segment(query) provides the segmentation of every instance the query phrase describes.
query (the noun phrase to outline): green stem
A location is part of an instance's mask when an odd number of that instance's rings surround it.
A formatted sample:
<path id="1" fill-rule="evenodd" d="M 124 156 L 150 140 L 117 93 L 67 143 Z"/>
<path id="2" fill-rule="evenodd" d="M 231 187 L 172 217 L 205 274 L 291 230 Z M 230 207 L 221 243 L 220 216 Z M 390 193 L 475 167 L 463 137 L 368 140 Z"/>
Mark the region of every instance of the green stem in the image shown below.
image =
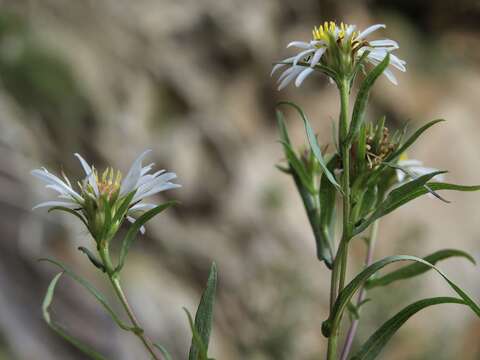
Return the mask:
<path id="1" fill-rule="evenodd" d="M 98 249 L 101 258 L 106 269 L 106 272 L 111 283 L 113 287 L 114 291 L 122 305 L 130 320 L 133 326 L 129 330 L 135 334 L 141 341 L 154 360 L 160 360 L 154 349 L 154 346 L 151 340 L 145 335 L 144 331 L 134 313 L 124 293 L 120 283 L 120 279 L 118 273 L 115 273 L 114 267 L 111 261 L 108 246 L 104 246 Z"/>
<path id="2" fill-rule="evenodd" d="M 330 308 L 332 309 L 335 301 L 338 295 L 343 288 L 345 283 L 348 257 L 348 243 L 351 237 L 350 220 L 351 203 L 350 188 L 350 145 L 345 142 L 348 132 L 349 122 L 348 118 L 349 96 L 349 79 L 343 79 L 338 85 L 340 93 L 341 103 L 339 134 L 339 142 L 341 150 L 343 171 L 342 178 L 343 204 L 343 229 L 342 236 L 334 262 L 331 279 L 332 282 L 331 287 Z M 337 347 L 341 321 L 332 325 L 330 336 L 328 339 L 327 360 L 335 360 L 337 356 Z"/>
<path id="3" fill-rule="evenodd" d="M 341 355 L 341 360 L 347 360 L 349 356 L 350 352 L 357 330 L 359 323 L 359 319 L 354 319 L 352 322 L 348 331 Z M 373 254 L 376 240 L 378 232 L 378 220 L 371 225 L 370 230 L 370 235 L 368 238 L 367 253 L 365 261 L 365 268 L 372 264 L 373 260 Z M 359 291 L 356 305 L 358 314 L 360 312 L 360 307 L 366 296 L 366 291 L 365 287 L 361 287 Z"/>

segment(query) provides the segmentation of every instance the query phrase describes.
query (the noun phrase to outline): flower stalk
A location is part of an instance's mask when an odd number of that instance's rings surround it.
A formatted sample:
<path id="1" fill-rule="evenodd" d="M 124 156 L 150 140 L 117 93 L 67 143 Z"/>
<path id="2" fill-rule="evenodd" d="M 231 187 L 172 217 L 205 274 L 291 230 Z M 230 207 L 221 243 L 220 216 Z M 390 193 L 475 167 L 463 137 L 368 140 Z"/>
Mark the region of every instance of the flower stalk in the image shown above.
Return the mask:
<path id="1" fill-rule="evenodd" d="M 351 238 L 350 223 L 351 202 L 350 187 L 350 145 L 346 140 L 348 132 L 349 95 L 350 83 L 345 77 L 338 85 L 341 102 L 340 112 L 339 143 L 341 147 L 342 163 L 342 189 L 343 217 L 342 236 L 340 242 L 335 258 L 331 278 L 331 310 L 332 312 L 334 302 L 344 286 L 346 277 L 348 257 L 348 243 Z M 336 359 L 340 322 L 332 324 L 331 333 L 328 339 L 328 346 L 327 359 L 330 360 Z"/>

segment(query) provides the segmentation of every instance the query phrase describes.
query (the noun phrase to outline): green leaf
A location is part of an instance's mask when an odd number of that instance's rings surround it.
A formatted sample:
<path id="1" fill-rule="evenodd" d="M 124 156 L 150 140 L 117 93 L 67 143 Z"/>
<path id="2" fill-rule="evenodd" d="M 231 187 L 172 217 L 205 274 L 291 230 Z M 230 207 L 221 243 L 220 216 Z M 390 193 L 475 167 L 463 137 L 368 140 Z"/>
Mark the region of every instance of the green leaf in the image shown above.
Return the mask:
<path id="1" fill-rule="evenodd" d="M 112 211 L 110 203 L 107 197 L 102 196 L 101 199 L 102 202 L 104 207 L 104 213 L 105 215 L 101 239 L 107 239 L 109 235 L 110 236 L 111 236 L 109 233 L 111 229 L 112 219 Z"/>
<path id="2" fill-rule="evenodd" d="M 64 264 L 61 262 L 53 259 L 47 258 L 42 258 L 38 261 L 45 261 L 53 264 L 59 267 L 70 277 L 81 285 L 96 298 L 98 302 L 102 305 L 112 318 L 122 329 L 130 331 L 132 327 L 126 326 L 123 322 L 114 311 L 108 303 L 105 297 L 93 286 L 86 280 L 76 274 Z"/>
<path id="3" fill-rule="evenodd" d="M 98 268 L 103 272 L 105 273 L 106 271 L 106 269 L 102 262 L 87 248 L 85 247 L 81 246 L 77 249 L 86 255 L 94 266 Z"/>
<path id="4" fill-rule="evenodd" d="M 194 360 L 201 359 L 203 357 L 199 355 L 204 353 L 205 358 L 207 358 L 207 354 L 213 320 L 213 314 L 217 281 L 217 270 L 215 262 L 213 262 L 211 267 L 205 290 L 204 290 L 196 313 L 194 325 L 195 333 L 192 329 L 193 336 L 189 354 L 189 360 Z M 198 339 L 196 340 L 195 331 L 200 339 L 204 349 L 198 346 Z"/>
<path id="5" fill-rule="evenodd" d="M 125 197 L 115 213 L 115 215 L 112 220 L 113 224 L 121 220 L 126 214 L 129 208 L 134 196 L 136 193 L 136 191 L 132 191 Z"/>
<path id="6" fill-rule="evenodd" d="M 52 302 L 56 285 L 58 281 L 63 274 L 63 271 L 54 277 L 50 283 L 43 301 L 42 307 L 42 311 L 43 317 L 45 321 L 51 329 L 90 358 L 97 360 L 106 360 L 105 357 L 65 332 L 65 331 L 61 326 L 56 323 L 52 321 L 49 311 L 50 306 Z"/>
<path id="7" fill-rule="evenodd" d="M 331 230 L 335 212 L 336 200 L 336 190 L 335 188 L 326 176 L 322 176 L 320 183 L 319 199 L 320 205 L 320 229 L 324 239 L 321 239 L 324 244 L 317 244 L 317 246 L 321 245 L 326 249 L 331 249 L 332 243 L 332 238 Z M 332 173 L 339 159 L 337 154 L 328 162 L 327 167 Z M 332 259 L 332 251 L 329 251 L 329 258 Z"/>
<path id="8" fill-rule="evenodd" d="M 200 336 L 194 324 L 193 318 L 192 317 L 189 311 L 184 307 L 183 309 L 185 312 L 187 316 L 192 334 L 192 346 L 194 346 L 198 349 L 197 352 L 197 356 L 193 357 L 193 360 L 207 360 L 208 358 L 207 353 L 207 349 Z M 191 359 L 191 351 L 190 351 L 189 358 L 189 360 Z M 193 348 L 191 346 L 190 350 L 191 350 Z"/>
<path id="9" fill-rule="evenodd" d="M 326 336 L 329 336 L 331 328 L 338 328 L 342 315 L 345 309 L 358 289 L 363 286 L 368 279 L 378 271 L 384 267 L 390 264 L 401 261 L 414 261 L 425 265 L 433 269 L 444 278 L 444 279 L 450 286 L 465 302 L 476 314 L 480 318 L 480 307 L 460 288 L 454 283 L 439 269 L 434 265 L 418 257 L 406 255 L 396 255 L 387 257 L 372 264 L 359 273 L 339 294 L 333 308 L 329 318 L 322 327 Z"/>
<path id="10" fill-rule="evenodd" d="M 352 113 L 352 119 L 349 132 L 346 141 L 347 143 L 351 143 L 356 136 L 361 126 L 364 122 L 364 118 L 366 106 L 369 97 L 370 91 L 377 78 L 382 74 L 389 64 L 390 58 L 390 54 L 387 55 L 375 68 L 371 70 L 363 81 L 358 92 L 357 96 Z"/>
<path id="11" fill-rule="evenodd" d="M 408 149 L 416 140 L 424 132 L 437 123 L 445 121 L 444 119 L 438 119 L 431 121 L 425 125 L 420 128 L 405 141 L 398 149 L 388 156 L 385 160 L 385 162 L 389 162 L 397 158 L 398 157 Z"/>
<path id="12" fill-rule="evenodd" d="M 385 199 L 380 203 L 375 211 L 365 220 L 358 225 L 354 230 L 354 235 L 356 235 L 363 231 L 372 223 L 379 218 L 388 214 L 408 202 L 424 194 L 429 191 L 424 186 L 427 182 L 437 175 L 445 173 L 445 171 L 437 171 L 419 177 L 411 181 L 410 181 L 390 192 Z"/>
<path id="13" fill-rule="evenodd" d="M 48 212 L 56 211 L 57 210 L 66 212 L 75 216 L 81 220 L 87 228 L 88 230 L 89 228 L 89 227 L 88 223 L 84 217 L 79 213 L 76 211 L 72 209 L 60 206 L 56 206 L 49 209 Z"/>
<path id="14" fill-rule="evenodd" d="M 303 185 L 312 195 L 316 193 L 315 189 L 313 186 L 313 181 L 311 177 L 308 173 L 304 165 L 295 153 L 290 144 L 282 142 L 286 158 L 291 168 L 299 178 Z"/>
<path id="15" fill-rule="evenodd" d="M 139 231 L 142 226 L 148 221 L 155 216 L 168 208 L 178 203 L 177 201 L 169 201 L 146 212 L 135 221 L 130 227 L 123 241 L 121 249 L 119 258 L 119 262 L 114 272 L 117 273 L 123 268 L 127 254 L 134 240 L 136 235 Z"/>
<path id="16" fill-rule="evenodd" d="M 370 337 L 357 353 L 350 360 L 373 360 L 376 358 L 383 348 L 395 333 L 409 318 L 421 310 L 427 307 L 439 304 L 452 303 L 461 304 L 465 305 L 465 301 L 457 298 L 449 297 L 437 297 L 433 298 L 429 298 L 418 301 L 406 307 L 386 322 L 373 334 Z"/>
<path id="17" fill-rule="evenodd" d="M 306 131 L 307 136 L 311 149 L 318 161 L 322 169 L 324 174 L 333 185 L 341 192 L 341 187 L 337 182 L 334 176 L 328 169 L 324 159 L 319 145 L 316 137 L 313 130 L 310 125 L 309 121 L 301 108 L 297 105 L 292 102 L 285 101 L 281 101 L 276 105 L 288 105 L 292 107 L 297 110 L 303 120 Z"/>
<path id="18" fill-rule="evenodd" d="M 156 343 L 152 344 L 160 351 L 165 360 L 173 360 L 172 356 L 170 354 L 162 345 Z"/>
<path id="19" fill-rule="evenodd" d="M 407 265 L 397 270 L 391 272 L 383 276 L 368 280 L 366 284 L 366 288 L 369 289 L 379 286 L 385 286 L 396 281 L 410 278 L 425 273 L 432 268 L 422 263 L 412 263 L 414 264 Z M 473 257 L 464 251 L 453 249 L 443 249 L 445 250 L 440 250 L 423 258 L 426 261 L 434 265 L 439 261 L 453 257 L 461 257 L 465 258 L 474 264 L 476 263 Z"/>
<path id="20" fill-rule="evenodd" d="M 321 213 L 323 217 L 320 221 L 319 210 L 312 195 L 312 191 L 308 189 L 304 186 L 304 182 L 300 178 L 298 171 L 296 171 L 290 166 L 288 173 L 292 175 L 293 178 L 298 191 L 302 199 L 315 239 L 316 243 L 317 256 L 320 261 L 324 261 L 328 268 L 332 268 L 332 250 L 328 238 L 328 234 L 324 234 L 325 226 L 322 230 L 321 222 L 325 224 L 329 223 L 328 218 L 329 218 L 328 211 Z M 277 118 L 281 141 L 285 145 L 286 144 L 291 145 L 283 114 L 281 111 L 277 110 Z M 319 195 L 321 203 L 328 200 L 324 196 L 330 197 L 329 191 L 332 186 L 326 177 L 322 176 Z M 333 157 L 328 164 L 333 163 Z M 326 208 L 326 205 L 321 205 L 321 207 Z"/>

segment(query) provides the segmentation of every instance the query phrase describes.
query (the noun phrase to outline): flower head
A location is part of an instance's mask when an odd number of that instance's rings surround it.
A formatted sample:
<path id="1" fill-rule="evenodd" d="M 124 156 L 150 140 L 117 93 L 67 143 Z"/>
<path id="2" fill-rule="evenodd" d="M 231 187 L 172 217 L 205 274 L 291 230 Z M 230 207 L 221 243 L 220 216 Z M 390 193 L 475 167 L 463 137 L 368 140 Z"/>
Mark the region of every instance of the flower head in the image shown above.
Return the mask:
<path id="1" fill-rule="evenodd" d="M 330 21 L 314 28 L 312 32 L 312 38 L 309 42 L 295 41 L 289 43 L 287 47 L 295 47 L 301 50 L 297 55 L 284 59 L 273 67 L 272 74 L 282 67 L 289 66 L 280 76 L 278 80 L 278 89 L 281 90 L 294 80 L 298 88 L 306 78 L 316 70 L 324 72 L 333 80 L 341 76 L 353 77 L 356 65 L 364 53 L 368 51 L 365 61 L 377 66 L 388 54 L 399 48 L 398 43 L 393 40 L 387 39 L 369 41 L 365 38 L 378 29 L 387 27 L 383 24 L 375 24 L 362 31 L 357 31 L 356 26 L 342 23 L 338 26 L 335 22 Z M 390 65 L 401 71 L 406 71 L 406 62 L 390 53 Z M 398 83 L 391 69 L 385 69 L 383 74 L 394 84 Z"/>
<path id="2" fill-rule="evenodd" d="M 142 202 L 145 198 L 163 191 L 180 187 L 180 185 L 170 182 L 177 177 L 175 173 L 162 170 L 152 173 L 153 163 L 142 167 L 142 160 L 151 150 L 146 150 L 133 163 L 127 174 L 123 179 L 120 171 L 108 168 L 100 175 L 94 167 L 89 165 L 79 153 L 74 154 L 79 160 L 85 173 L 85 178 L 79 182 L 76 189 L 62 171 L 62 178 L 51 173 L 45 168 L 33 170 L 32 175 L 47 183 L 46 188 L 56 191 L 58 195 L 58 200 L 42 202 L 33 208 L 65 209 L 78 215 L 87 226 L 90 232 L 96 241 L 109 239 L 114 235 L 125 218 L 131 222 L 135 222 L 135 217 L 145 211 L 155 208 L 155 204 Z"/>

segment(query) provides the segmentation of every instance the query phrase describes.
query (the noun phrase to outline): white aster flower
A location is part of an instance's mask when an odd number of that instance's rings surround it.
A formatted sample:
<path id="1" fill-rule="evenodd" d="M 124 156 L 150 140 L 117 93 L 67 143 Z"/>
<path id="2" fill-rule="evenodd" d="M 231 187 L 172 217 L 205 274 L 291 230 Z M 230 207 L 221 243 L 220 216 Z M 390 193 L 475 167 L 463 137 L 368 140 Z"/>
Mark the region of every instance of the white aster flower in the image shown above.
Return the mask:
<path id="1" fill-rule="evenodd" d="M 397 164 L 401 169 L 396 169 L 396 174 L 398 182 L 400 183 L 428 174 L 438 171 L 438 169 L 423 166 L 423 164 L 421 161 L 413 159 L 408 159 L 406 154 L 402 154 Z M 432 180 L 442 182 L 440 181 L 444 181 L 444 174 L 440 174 L 435 176 Z"/>
<path id="2" fill-rule="evenodd" d="M 151 150 L 146 150 L 134 161 L 123 181 L 120 171 L 115 171 L 111 168 L 107 168 L 100 177 L 95 168 L 87 163 L 79 153 L 74 154 L 79 160 L 85 173 L 85 178 L 78 182 L 77 191 L 64 173 L 61 178 L 51 173 L 45 168 L 33 170 L 32 175 L 45 182 L 47 188 L 57 192 L 57 199 L 40 203 L 33 208 L 67 209 L 79 216 L 84 222 L 97 242 L 99 236 L 109 236 L 114 234 L 125 218 L 131 222 L 135 222 L 135 217 L 146 211 L 154 208 L 158 205 L 142 202 L 146 198 L 163 191 L 180 187 L 180 185 L 170 182 L 177 177 L 175 173 L 162 170 L 151 173 L 154 163 L 142 167 L 142 160 Z M 111 221 L 107 235 L 104 228 L 108 216 Z M 145 230 L 142 225 L 141 232 Z"/>
<path id="3" fill-rule="evenodd" d="M 271 73 L 272 76 L 277 70 L 289 66 L 280 76 L 278 80 L 278 90 L 282 89 L 295 80 L 295 84 L 298 88 L 307 77 L 317 69 L 327 73 L 331 81 L 335 74 L 351 75 L 356 63 L 366 51 L 369 51 L 365 60 L 374 65 L 379 64 L 390 52 L 390 65 L 401 71 L 406 72 L 406 62 L 400 59 L 391 52 L 399 48 L 398 43 L 393 40 L 387 39 L 369 41 L 365 38 L 378 29 L 387 27 L 383 24 L 375 24 L 360 32 L 356 31 L 356 26 L 342 23 L 338 26 L 333 22 L 325 22 L 324 24 L 314 28 L 312 32 L 313 38 L 310 42 L 296 41 L 289 43 L 287 47 L 295 47 L 301 49 L 297 55 L 284 59 L 274 66 Z M 384 70 L 385 76 L 396 86 L 397 81 L 392 71 L 388 68 Z"/>

